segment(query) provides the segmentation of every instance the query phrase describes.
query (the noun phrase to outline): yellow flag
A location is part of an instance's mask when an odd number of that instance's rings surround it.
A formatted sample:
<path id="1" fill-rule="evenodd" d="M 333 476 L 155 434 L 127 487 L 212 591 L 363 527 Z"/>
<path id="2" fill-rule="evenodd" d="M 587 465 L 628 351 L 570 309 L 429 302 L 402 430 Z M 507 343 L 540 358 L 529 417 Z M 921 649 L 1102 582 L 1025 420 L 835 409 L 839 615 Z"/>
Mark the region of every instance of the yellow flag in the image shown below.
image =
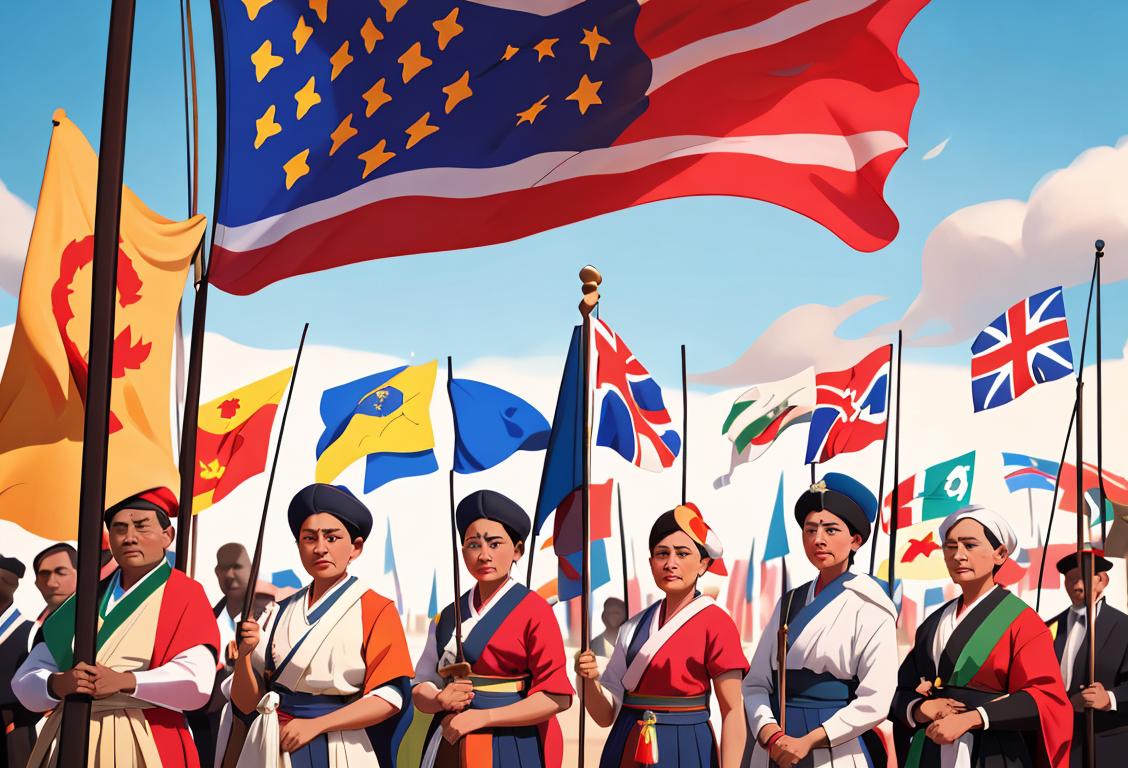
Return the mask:
<path id="1" fill-rule="evenodd" d="M 30 244 L 22 279 L 15 329 L 0 387 L 0 519 L 10 520 L 39 536 L 57 540 L 76 539 L 89 333 L 91 267 L 98 158 L 87 140 L 61 109 L 57 110 Z M 175 318 L 191 259 L 205 232 L 205 218 L 199 215 L 183 222 L 170 221 L 152 211 L 126 187 L 122 198 L 106 498 L 107 505 L 156 486 L 178 490 L 179 478 L 170 430 L 170 372 Z"/>
<path id="2" fill-rule="evenodd" d="M 902 528 L 897 531 L 897 542 L 895 578 L 909 580 L 937 580 L 950 578 L 944 559 L 943 544 L 938 530 L 941 520 L 931 520 L 915 525 Z M 881 562 L 876 574 L 879 579 L 888 580 L 888 559 Z"/>

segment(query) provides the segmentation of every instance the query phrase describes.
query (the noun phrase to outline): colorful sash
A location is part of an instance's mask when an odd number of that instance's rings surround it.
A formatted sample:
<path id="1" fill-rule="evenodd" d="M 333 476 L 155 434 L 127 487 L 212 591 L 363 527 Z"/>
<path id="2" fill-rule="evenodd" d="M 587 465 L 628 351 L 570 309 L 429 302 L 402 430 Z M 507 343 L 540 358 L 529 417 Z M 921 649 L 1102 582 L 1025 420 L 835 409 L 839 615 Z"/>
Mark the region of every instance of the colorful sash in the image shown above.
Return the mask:
<path id="1" fill-rule="evenodd" d="M 996 596 L 987 597 L 982 607 L 990 611 L 977 624 L 961 648 L 955 633 L 943 650 L 937 672 L 941 684 L 938 688 L 949 686 L 955 688 L 967 687 L 1012 624 L 1027 607 L 1021 599 L 1004 590 L 997 589 Z M 912 737 L 906 760 L 906 768 L 919 768 L 926 740 L 925 729 L 918 727 Z M 972 620 L 973 616 L 968 616 L 964 621 Z"/>

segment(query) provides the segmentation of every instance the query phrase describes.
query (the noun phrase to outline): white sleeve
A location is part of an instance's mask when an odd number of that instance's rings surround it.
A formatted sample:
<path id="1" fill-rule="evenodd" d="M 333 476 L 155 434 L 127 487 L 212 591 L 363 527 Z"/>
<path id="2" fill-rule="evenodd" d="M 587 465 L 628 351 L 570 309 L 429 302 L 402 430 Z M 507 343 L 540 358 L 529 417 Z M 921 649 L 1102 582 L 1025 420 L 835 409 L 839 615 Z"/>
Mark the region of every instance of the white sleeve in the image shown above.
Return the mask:
<path id="1" fill-rule="evenodd" d="M 778 601 L 771 619 L 763 631 L 750 662 L 750 669 L 743 682 L 742 690 L 751 737 L 755 740 L 765 725 L 777 723 L 770 704 L 770 695 L 774 687 L 774 671 L 776 664 L 775 654 L 777 649 L 780 605 Z M 755 748 L 760 749 L 758 743 Z"/>
<path id="2" fill-rule="evenodd" d="M 1110 702 L 1110 706 L 1109 711 L 1117 711 L 1117 702 L 1116 697 L 1114 692 L 1106 689 Z"/>
<path id="3" fill-rule="evenodd" d="M 439 653 L 437 647 L 437 622 L 432 620 L 429 624 L 427 640 L 422 654 L 415 668 L 416 677 L 411 681 L 413 686 L 428 682 L 437 688 L 442 688 L 444 683 L 438 672 Z"/>
<path id="4" fill-rule="evenodd" d="M 45 642 L 37 643 L 28 656 L 17 670 L 11 681 L 11 686 L 14 694 L 24 708 L 34 712 L 44 712 L 52 709 L 59 704 L 59 700 L 51 696 L 48 691 L 47 683 L 50 675 L 60 672 Z"/>
<path id="5" fill-rule="evenodd" d="M 626 657 L 630 640 L 637 626 L 637 621 L 628 621 L 619 630 L 614 647 L 599 680 L 600 686 L 611 696 L 616 714 L 621 706 L 625 691 L 623 681 L 627 668 Z"/>
<path id="6" fill-rule="evenodd" d="M 382 699 L 390 704 L 398 710 L 403 710 L 403 697 L 401 693 L 395 686 L 389 685 L 384 685 L 374 689 L 367 694 L 365 694 L 365 698 L 370 697 L 377 697 Z"/>
<path id="7" fill-rule="evenodd" d="M 210 649 L 202 644 L 190 648 L 176 656 L 167 663 L 151 669 L 133 672 L 136 682 L 136 689 L 132 695 L 136 698 L 174 711 L 188 711 L 198 709 L 207 704 L 211 696 L 216 670 L 216 662 Z"/>
<path id="8" fill-rule="evenodd" d="M 826 720 L 822 725 L 832 748 L 859 737 L 887 718 L 891 701 L 896 690 L 898 663 L 898 649 L 894 619 L 882 609 L 868 603 L 857 615 L 853 656 L 857 660 L 856 675 L 858 684 L 854 700 Z"/>
<path id="9" fill-rule="evenodd" d="M 269 650 L 271 634 L 282 613 L 280 605 L 276 603 L 269 603 L 258 621 L 260 625 L 260 640 L 252 655 L 252 668 L 260 676 L 265 675 L 265 667 L 266 655 Z M 238 643 L 238 628 L 236 628 L 236 643 Z"/>

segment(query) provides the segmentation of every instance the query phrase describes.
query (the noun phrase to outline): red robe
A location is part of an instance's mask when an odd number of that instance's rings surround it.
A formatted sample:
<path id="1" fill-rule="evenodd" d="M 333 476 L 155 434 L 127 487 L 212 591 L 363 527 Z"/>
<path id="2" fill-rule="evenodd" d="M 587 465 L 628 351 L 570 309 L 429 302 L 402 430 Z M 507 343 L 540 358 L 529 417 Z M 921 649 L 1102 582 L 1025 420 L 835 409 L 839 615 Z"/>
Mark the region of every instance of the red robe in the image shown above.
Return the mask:
<path id="1" fill-rule="evenodd" d="M 733 621 L 723 609 L 714 604 L 704 609 L 687 622 L 658 650 L 642 675 L 633 693 L 641 695 L 690 697 L 710 693 L 712 679 L 726 672 L 740 670 L 743 676 L 748 670 L 748 662 L 741 645 L 739 633 Z"/>

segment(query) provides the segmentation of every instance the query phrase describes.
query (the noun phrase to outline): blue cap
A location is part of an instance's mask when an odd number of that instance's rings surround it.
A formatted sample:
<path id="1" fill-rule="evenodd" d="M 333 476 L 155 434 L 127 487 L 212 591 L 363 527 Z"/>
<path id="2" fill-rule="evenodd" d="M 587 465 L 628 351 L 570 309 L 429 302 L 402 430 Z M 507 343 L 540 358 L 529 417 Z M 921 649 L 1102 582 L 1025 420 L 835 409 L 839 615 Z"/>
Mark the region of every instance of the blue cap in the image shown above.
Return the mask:
<path id="1" fill-rule="evenodd" d="M 800 497 L 795 506 L 795 517 L 801 526 L 807 515 L 813 511 L 825 510 L 840 518 L 855 532 L 862 536 L 863 540 L 868 540 L 877 511 L 877 499 L 862 483 L 847 475 L 833 472 L 824 475 L 821 481 L 813 485 Z"/>

